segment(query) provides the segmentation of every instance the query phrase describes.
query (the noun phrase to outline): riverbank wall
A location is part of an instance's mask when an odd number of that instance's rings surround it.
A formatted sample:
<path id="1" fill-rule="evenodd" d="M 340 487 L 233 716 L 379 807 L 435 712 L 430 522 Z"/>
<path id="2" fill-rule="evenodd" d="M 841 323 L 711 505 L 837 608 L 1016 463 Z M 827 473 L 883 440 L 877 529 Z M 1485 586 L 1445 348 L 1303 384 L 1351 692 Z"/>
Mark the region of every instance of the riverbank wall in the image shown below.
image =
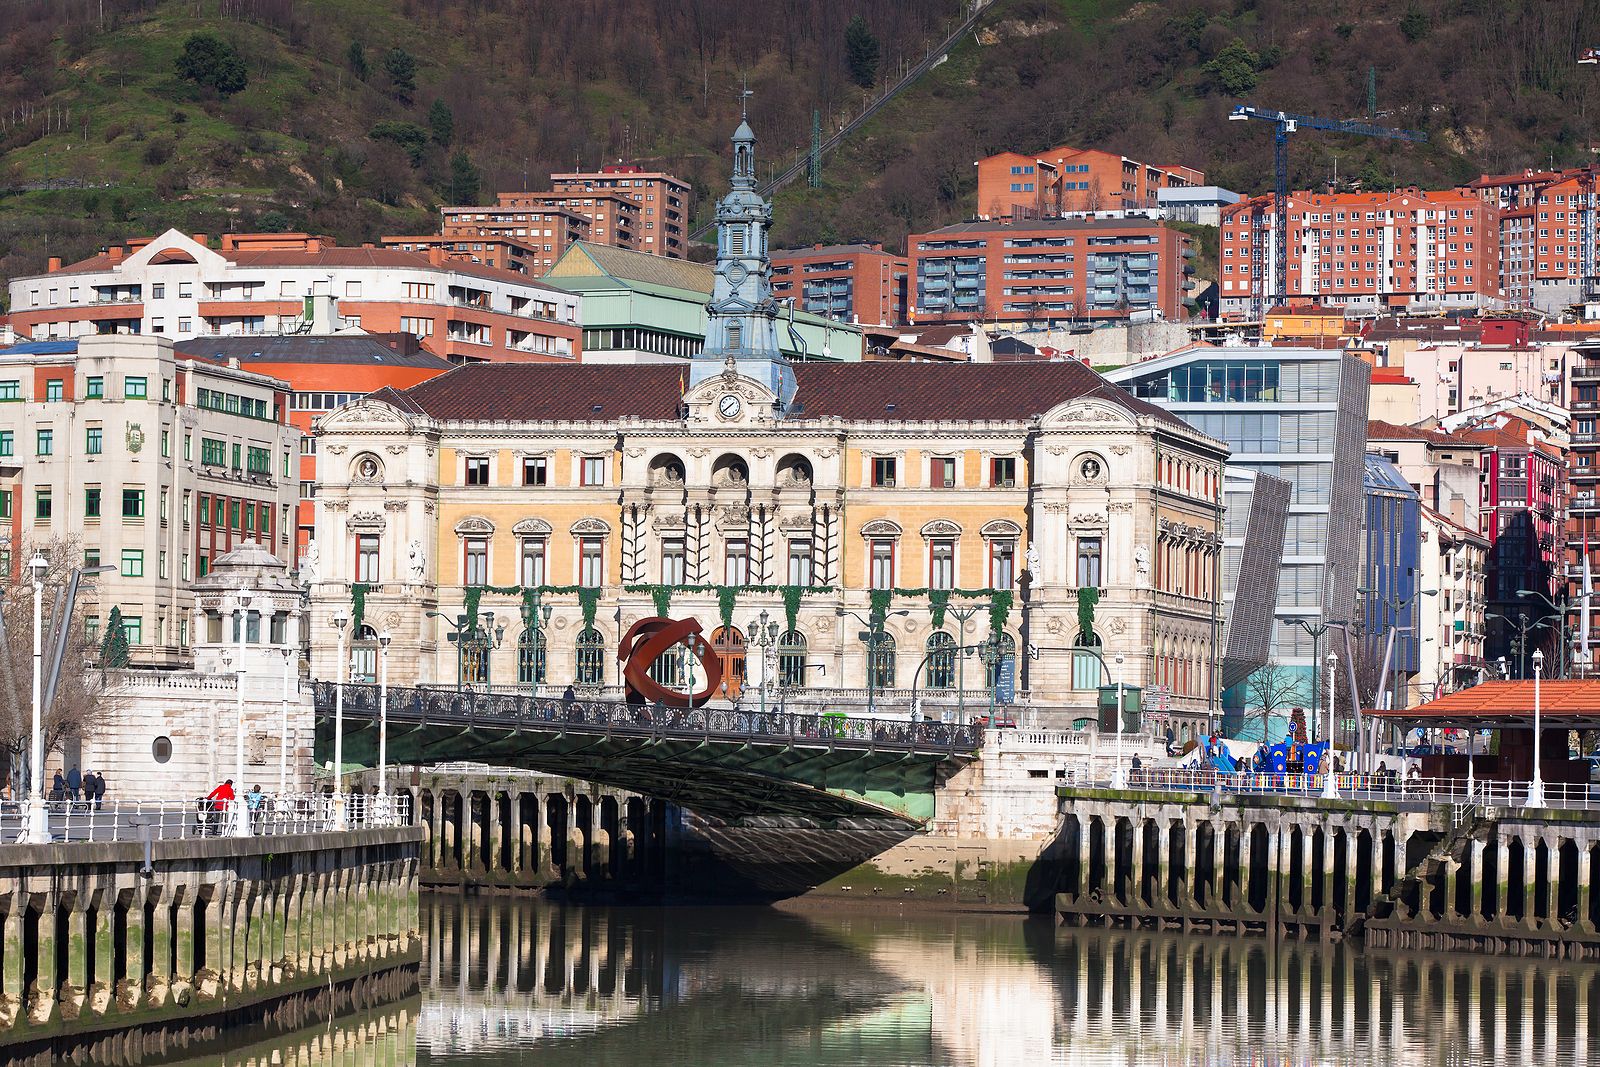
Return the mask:
<path id="1" fill-rule="evenodd" d="M 414 994 L 421 952 L 418 897 L 420 831 L 412 827 L 292 835 L 143 842 L 72 842 L 0 848 L 0 906 L 4 913 L 0 952 L 0 1059 L 20 1064 L 67 1062 L 132 1063 L 204 1048 L 231 1029 L 252 1024 L 286 1030 Z"/>
<path id="2" fill-rule="evenodd" d="M 1068 925 L 1151 926 L 1307 940 L 1361 936 L 1374 947 L 1478 950 L 1581 959 L 1600 959 L 1600 901 L 1592 891 L 1600 825 L 1589 812 L 1362 798 L 1358 800 L 1281 795 L 1161 792 L 1062 787 L 1060 827 L 1050 853 L 1055 857 L 1055 909 Z"/>

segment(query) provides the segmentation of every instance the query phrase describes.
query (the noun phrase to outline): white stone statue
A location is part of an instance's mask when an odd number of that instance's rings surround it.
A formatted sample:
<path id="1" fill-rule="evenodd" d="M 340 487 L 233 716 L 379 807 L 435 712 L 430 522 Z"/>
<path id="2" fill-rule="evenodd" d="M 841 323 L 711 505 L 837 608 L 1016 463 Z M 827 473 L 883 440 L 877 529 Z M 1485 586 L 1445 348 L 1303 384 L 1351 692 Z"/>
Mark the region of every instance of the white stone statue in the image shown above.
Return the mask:
<path id="1" fill-rule="evenodd" d="M 300 563 L 299 572 L 301 586 L 309 586 L 317 582 L 320 557 L 320 550 L 316 539 L 311 537 L 308 541 L 304 556 Z"/>
<path id="2" fill-rule="evenodd" d="M 426 567 L 426 559 L 423 544 L 419 539 L 413 538 L 409 543 L 407 551 L 409 575 L 411 581 L 418 584 L 424 580 Z"/>
<path id="3" fill-rule="evenodd" d="M 1041 558 L 1036 546 L 1030 542 L 1025 554 L 1026 567 L 1032 582 L 1037 583 L 1041 581 Z"/>
<path id="4" fill-rule="evenodd" d="M 1148 581 L 1150 574 L 1150 554 L 1148 546 L 1139 543 L 1134 550 L 1134 557 L 1137 575 L 1141 580 Z"/>

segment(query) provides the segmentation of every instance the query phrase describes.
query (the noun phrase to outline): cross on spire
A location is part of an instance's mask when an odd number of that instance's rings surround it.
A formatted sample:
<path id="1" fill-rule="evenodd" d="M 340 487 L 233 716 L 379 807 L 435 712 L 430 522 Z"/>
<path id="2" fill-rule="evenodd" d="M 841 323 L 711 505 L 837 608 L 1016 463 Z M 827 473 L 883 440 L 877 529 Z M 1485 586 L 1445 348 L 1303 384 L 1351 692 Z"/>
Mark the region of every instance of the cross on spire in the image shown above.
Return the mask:
<path id="1" fill-rule="evenodd" d="M 741 106 L 741 120 L 747 120 L 747 102 L 749 97 L 753 96 L 753 91 L 749 90 L 747 76 L 742 76 L 742 86 L 737 95 Z"/>

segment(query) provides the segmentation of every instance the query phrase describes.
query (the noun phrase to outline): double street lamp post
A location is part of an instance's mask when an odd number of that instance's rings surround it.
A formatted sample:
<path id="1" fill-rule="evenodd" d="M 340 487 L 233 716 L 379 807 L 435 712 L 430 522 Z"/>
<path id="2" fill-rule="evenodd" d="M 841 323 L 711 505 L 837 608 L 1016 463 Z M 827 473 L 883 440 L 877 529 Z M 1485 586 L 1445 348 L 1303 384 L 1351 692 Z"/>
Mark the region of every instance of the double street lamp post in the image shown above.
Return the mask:
<path id="1" fill-rule="evenodd" d="M 42 715 L 42 600 L 45 577 L 49 564 L 42 554 L 35 553 L 28 565 L 33 593 L 32 676 L 32 731 L 30 751 L 30 771 L 31 783 L 26 824 L 26 841 L 41 843 L 49 841 L 48 812 L 44 797 L 43 776 L 44 751 Z"/>
<path id="2" fill-rule="evenodd" d="M 251 837 L 250 814 L 244 797 L 245 759 L 245 703 L 244 696 L 249 609 L 254 597 L 248 589 L 242 586 L 234 596 L 237 609 L 238 643 L 236 674 L 236 730 L 233 810 L 230 822 L 230 837 Z"/>
<path id="3" fill-rule="evenodd" d="M 904 609 L 888 612 L 873 610 L 868 618 L 864 618 L 857 612 L 838 607 L 835 617 L 852 616 L 868 628 L 858 635 L 866 643 L 866 668 L 868 701 L 867 715 L 870 719 L 875 712 L 876 689 L 876 675 L 881 653 L 880 644 L 884 636 L 887 618 L 895 616 L 908 616 L 910 612 Z"/>
<path id="4" fill-rule="evenodd" d="M 749 623 L 749 644 L 758 650 L 760 668 L 758 680 L 758 689 L 761 715 L 765 718 L 767 690 L 772 663 L 772 653 L 777 644 L 779 633 L 778 623 L 770 619 L 768 611 L 762 610 L 757 618 Z"/>

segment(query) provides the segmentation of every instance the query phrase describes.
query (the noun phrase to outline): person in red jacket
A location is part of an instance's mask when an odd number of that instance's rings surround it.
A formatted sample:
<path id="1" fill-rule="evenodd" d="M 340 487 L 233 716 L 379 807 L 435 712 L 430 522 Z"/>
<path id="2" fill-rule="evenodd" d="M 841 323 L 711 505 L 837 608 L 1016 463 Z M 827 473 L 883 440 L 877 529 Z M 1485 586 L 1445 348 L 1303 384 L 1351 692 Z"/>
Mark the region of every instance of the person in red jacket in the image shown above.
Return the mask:
<path id="1" fill-rule="evenodd" d="M 209 793 L 205 799 L 208 802 L 214 828 L 213 832 L 220 833 L 225 813 L 230 810 L 235 798 L 235 793 L 232 780 L 228 779 Z"/>

